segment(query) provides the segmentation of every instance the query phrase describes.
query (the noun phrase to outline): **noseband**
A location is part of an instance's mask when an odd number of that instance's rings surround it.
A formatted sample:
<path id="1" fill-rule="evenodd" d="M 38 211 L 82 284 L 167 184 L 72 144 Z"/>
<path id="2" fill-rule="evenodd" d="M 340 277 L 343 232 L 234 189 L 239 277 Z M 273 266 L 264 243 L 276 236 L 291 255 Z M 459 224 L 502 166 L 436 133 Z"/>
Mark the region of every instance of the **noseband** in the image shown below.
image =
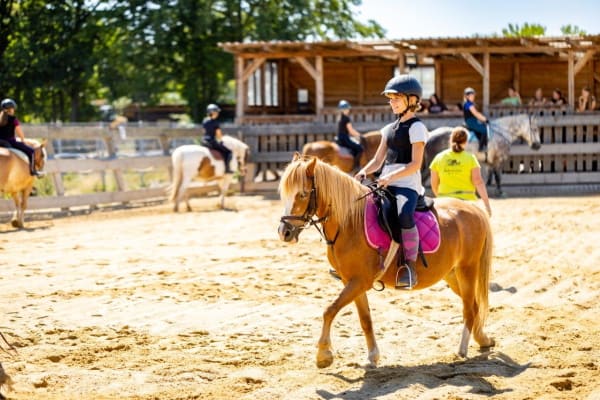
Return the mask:
<path id="1" fill-rule="evenodd" d="M 317 211 L 317 205 L 316 186 L 314 181 L 314 177 L 311 177 L 311 181 L 312 187 L 309 195 L 310 197 L 307 207 L 301 216 L 293 215 L 285 215 L 280 218 L 280 222 L 296 237 L 308 226 L 314 226 L 326 242 L 329 245 L 333 245 L 335 242 L 339 233 L 339 229 L 332 241 L 327 239 L 322 229 L 318 225 L 327 220 L 328 215 L 320 218 L 314 218 Z M 292 221 L 301 221 L 303 225 L 295 225 L 289 222 Z"/>

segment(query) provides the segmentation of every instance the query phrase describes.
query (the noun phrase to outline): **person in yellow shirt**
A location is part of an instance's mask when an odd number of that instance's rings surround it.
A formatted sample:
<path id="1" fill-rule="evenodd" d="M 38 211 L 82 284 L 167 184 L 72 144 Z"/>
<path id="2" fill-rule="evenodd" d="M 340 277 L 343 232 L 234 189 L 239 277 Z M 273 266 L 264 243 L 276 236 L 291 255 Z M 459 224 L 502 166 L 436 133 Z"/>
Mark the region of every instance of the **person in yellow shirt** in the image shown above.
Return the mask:
<path id="1" fill-rule="evenodd" d="M 489 216 L 491 216 L 491 209 L 486 187 L 481 176 L 481 169 L 478 161 L 473 154 L 464 150 L 467 144 L 468 134 L 466 130 L 461 127 L 457 127 L 452 131 L 450 139 L 450 148 L 441 152 L 436 155 L 430 165 L 431 175 L 431 188 L 436 197 L 453 197 L 465 200 L 477 200 L 476 192 L 482 200 Z"/>

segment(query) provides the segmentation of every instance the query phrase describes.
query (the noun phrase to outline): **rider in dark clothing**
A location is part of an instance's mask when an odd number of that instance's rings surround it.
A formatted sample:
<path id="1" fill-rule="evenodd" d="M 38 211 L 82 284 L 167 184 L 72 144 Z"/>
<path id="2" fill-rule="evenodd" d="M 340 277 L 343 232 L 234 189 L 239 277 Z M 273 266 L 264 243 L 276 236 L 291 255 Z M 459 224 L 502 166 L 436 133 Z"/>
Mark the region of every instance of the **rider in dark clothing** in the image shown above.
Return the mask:
<path id="1" fill-rule="evenodd" d="M 221 140 L 222 134 L 219 123 L 217 119 L 221 110 L 216 104 L 209 104 L 206 109 L 207 115 L 203 122 L 203 125 L 205 132 L 202 142 L 205 146 L 218 151 L 222 154 L 225 164 L 225 173 L 229 174 L 233 173 L 230 166 L 230 162 L 232 158 L 232 152 L 225 146 L 223 144 Z"/>
<path id="2" fill-rule="evenodd" d="M 490 120 L 477 110 L 477 109 L 474 103 L 475 99 L 475 90 L 469 87 L 464 90 L 464 96 L 463 111 L 465 123 L 467 125 L 468 129 L 473 131 L 479 140 L 479 151 L 486 152 L 488 140 L 487 125 Z"/>
<path id="3" fill-rule="evenodd" d="M 340 110 L 340 117 L 338 121 L 338 132 L 335 140 L 338 145 L 348 148 L 354 157 L 355 162 L 355 166 L 358 166 L 360 156 L 364 149 L 360 144 L 351 139 L 350 135 L 360 140 L 360 133 L 353 128 L 351 122 L 349 115 L 351 106 L 349 102 L 345 100 L 341 100 L 338 105 L 338 109 Z"/>
<path id="4" fill-rule="evenodd" d="M 20 150 L 26 154 L 29 160 L 30 172 L 32 176 L 40 176 L 39 172 L 35 170 L 34 156 L 35 150 L 26 144 L 24 142 L 24 135 L 19 120 L 14 116 L 17 106 L 15 101 L 7 98 L 0 103 L 0 146 L 7 147 L 11 147 Z M 17 135 L 21 140 L 19 142 L 16 137 Z"/>

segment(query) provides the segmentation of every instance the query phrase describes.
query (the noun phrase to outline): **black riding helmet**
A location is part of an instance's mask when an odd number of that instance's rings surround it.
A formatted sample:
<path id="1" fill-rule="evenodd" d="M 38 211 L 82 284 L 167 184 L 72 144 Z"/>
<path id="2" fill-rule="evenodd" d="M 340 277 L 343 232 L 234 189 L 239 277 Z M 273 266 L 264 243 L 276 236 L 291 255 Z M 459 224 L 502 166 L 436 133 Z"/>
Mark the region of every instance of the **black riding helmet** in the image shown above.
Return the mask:
<path id="1" fill-rule="evenodd" d="M 408 96 L 415 96 L 420 100 L 422 96 L 422 87 L 418 80 L 412 76 L 404 74 L 396 76 L 388 81 L 383 92 L 381 93 L 382 95 L 395 94 L 404 94 Z"/>
<path id="2" fill-rule="evenodd" d="M 17 105 L 15 101 L 9 98 L 6 98 L 5 100 L 4 98 L 0 104 L 1 109 L 4 110 L 11 108 L 17 109 Z"/>

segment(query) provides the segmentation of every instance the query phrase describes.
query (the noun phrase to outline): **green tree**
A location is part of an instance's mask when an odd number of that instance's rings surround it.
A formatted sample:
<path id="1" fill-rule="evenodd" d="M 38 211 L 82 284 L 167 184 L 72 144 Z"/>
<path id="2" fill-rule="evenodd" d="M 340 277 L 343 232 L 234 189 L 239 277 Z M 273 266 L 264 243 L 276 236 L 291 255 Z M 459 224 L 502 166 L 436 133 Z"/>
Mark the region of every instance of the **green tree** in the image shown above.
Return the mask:
<path id="1" fill-rule="evenodd" d="M 562 26 L 560 29 L 562 34 L 568 36 L 574 35 L 583 36 L 587 35 L 587 31 L 583 30 L 576 25 L 575 25 L 567 24 L 569 25 Z"/>
<path id="2" fill-rule="evenodd" d="M 524 23 L 522 27 L 517 24 L 513 24 L 515 25 L 509 23 L 508 27 L 502 29 L 502 35 L 505 37 L 525 37 L 544 36 L 546 32 L 546 27 L 539 24 L 534 24 Z"/>

